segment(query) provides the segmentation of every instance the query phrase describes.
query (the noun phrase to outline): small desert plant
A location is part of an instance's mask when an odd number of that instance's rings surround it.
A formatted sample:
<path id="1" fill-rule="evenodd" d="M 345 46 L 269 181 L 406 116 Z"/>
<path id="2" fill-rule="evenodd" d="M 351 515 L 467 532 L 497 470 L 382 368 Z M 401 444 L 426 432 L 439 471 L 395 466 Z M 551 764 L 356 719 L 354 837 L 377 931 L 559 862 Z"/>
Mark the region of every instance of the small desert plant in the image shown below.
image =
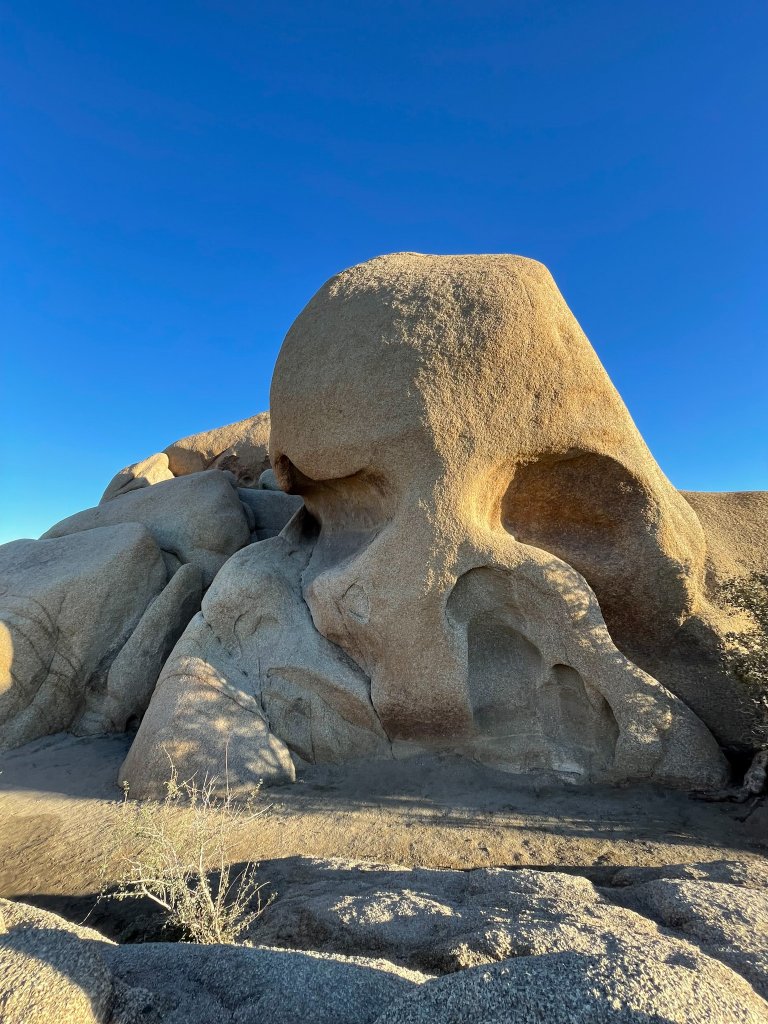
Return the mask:
<path id="1" fill-rule="evenodd" d="M 166 911 L 166 927 L 188 941 L 207 944 L 237 942 L 275 897 L 263 898 L 264 885 L 257 880 L 257 865 L 250 861 L 235 870 L 229 859 L 229 848 L 242 830 L 267 809 L 255 807 L 258 790 L 247 800 L 235 801 L 227 786 L 224 797 L 216 795 L 216 780 L 206 778 L 201 786 L 192 781 L 181 781 L 172 762 L 163 801 L 130 802 L 127 784 L 123 783 L 124 799 L 112 833 L 118 863 L 117 878 L 106 867 L 101 899 L 148 899 Z"/>

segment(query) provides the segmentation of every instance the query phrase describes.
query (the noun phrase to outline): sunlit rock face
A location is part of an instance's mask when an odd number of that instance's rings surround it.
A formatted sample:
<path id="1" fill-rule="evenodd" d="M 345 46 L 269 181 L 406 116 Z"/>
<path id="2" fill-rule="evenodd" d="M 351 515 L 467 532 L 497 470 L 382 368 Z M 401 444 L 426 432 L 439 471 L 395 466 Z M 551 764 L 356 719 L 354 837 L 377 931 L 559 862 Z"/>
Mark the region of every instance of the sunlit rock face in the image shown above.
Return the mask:
<path id="1" fill-rule="evenodd" d="M 657 649 L 670 646 L 702 600 L 708 547 L 698 517 L 656 464 L 587 340 L 542 264 L 515 256 L 441 257 L 399 253 L 356 266 L 329 281 L 302 312 L 283 343 L 272 383 L 270 456 L 278 483 L 305 504 L 278 538 L 246 547 L 225 564 L 165 668 L 122 774 L 139 795 L 160 786 L 170 755 L 184 772 L 236 765 L 232 784 L 248 786 L 259 777 L 286 777 L 290 754 L 311 761 L 400 756 L 429 749 L 463 753 L 511 771 L 546 771 L 581 780 L 647 779 L 701 787 L 722 783 L 726 765 L 710 731 L 687 705 L 625 655 L 652 637 Z M 213 706 L 216 728 L 199 728 Z"/>

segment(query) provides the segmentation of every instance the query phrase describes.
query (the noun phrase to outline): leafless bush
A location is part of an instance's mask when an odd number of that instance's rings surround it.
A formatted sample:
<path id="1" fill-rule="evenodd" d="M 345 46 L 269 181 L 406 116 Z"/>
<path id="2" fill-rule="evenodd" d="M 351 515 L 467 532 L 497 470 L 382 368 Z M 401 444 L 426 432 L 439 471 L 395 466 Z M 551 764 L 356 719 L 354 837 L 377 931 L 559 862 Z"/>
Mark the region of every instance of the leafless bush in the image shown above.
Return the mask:
<path id="1" fill-rule="evenodd" d="M 263 897 L 264 884 L 258 881 L 257 865 L 250 861 L 235 869 L 229 861 L 229 849 L 243 829 L 267 810 L 257 806 L 258 790 L 249 799 L 236 801 L 226 787 L 225 796 L 214 796 L 216 779 L 206 779 L 200 787 L 193 781 L 181 781 L 172 762 L 164 800 L 143 802 L 128 800 L 128 785 L 124 784 L 125 797 L 114 827 L 114 850 L 118 861 L 117 878 L 110 870 L 109 889 L 103 887 L 101 897 L 122 900 L 147 898 L 165 911 L 166 925 L 188 941 L 205 944 L 237 942 L 275 897 Z"/>

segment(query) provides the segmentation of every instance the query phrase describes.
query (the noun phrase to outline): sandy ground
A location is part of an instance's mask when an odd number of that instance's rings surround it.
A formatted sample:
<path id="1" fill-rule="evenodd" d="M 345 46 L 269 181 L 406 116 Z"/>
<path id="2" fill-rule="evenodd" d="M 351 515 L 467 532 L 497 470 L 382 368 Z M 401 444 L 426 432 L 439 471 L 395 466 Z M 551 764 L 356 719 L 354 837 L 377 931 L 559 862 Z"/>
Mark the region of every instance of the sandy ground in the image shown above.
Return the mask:
<path id="1" fill-rule="evenodd" d="M 653 787 L 575 788 L 500 772 L 454 758 L 422 758 L 403 762 L 374 762 L 308 769 L 296 784 L 263 790 L 261 798 L 268 808 L 231 852 L 234 859 L 266 860 L 296 855 L 345 858 L 431 867 L 527 866 L 574 869 L 598 877 L 600 870 L 619 865 L 651 865 L 731 858 L 745 860 L 768 855 L 767 806 L 758 807 L 744 822 L 749 807 L 730 804 L 711 804 Z M 0 896 L 29 900 L 62 912 L 79 912 L 99 889 L 112 822 L 120 812 L 121 794 L 115 779 L 130 738 L 119 736 L 79 739 L 60 734 L 0 756 Z"/>

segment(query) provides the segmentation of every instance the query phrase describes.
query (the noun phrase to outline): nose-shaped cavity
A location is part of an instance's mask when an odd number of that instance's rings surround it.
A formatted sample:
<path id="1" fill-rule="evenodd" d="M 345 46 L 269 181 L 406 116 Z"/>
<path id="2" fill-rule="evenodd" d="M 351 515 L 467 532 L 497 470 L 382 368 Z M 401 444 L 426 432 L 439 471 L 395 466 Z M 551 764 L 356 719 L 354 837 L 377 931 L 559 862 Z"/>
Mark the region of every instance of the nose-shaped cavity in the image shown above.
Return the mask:
<path id="1" fill-rule="evenodd" d="M 611 709 L 601 694 L 571 666 L 555 662 L 532 641 L 525 616 L 510 596 L 509 575 L 502 570 L 481 566 L 462 575 L 448 598 L 447 611 L 451 624 L 466 636 L 466 670 L 467 690 L 478 739 L 477 748 L 506 766 L 517 770 L 546 769 L 579 775 L 592 775 L 608 770 L 612 764 L 619 730 Z"/>

